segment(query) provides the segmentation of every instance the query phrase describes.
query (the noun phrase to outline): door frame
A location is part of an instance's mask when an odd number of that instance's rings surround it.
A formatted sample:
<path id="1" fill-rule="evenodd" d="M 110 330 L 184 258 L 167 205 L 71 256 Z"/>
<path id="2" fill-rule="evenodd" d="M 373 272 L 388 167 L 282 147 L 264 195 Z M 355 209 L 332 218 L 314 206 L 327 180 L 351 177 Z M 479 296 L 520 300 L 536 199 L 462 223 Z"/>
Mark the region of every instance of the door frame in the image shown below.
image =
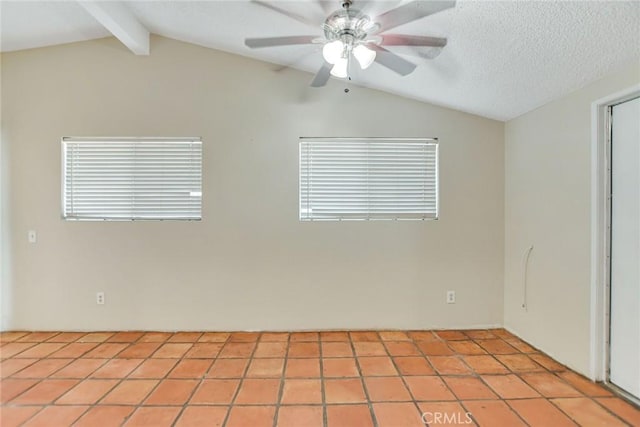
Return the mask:
<path id="1" fill-rule="evenodd" d="M 611 181 L 610 177 L 611 171 L 610 163 L 611 145 L 611 107 L 640 96 L 640 83 L 593 102 L 591 108 L 592 135 L 591 142 L 591 276 L 590 291 L 591 295 L 590 324 L 590 378 L 595 381 L 602 381 L 609 385 L 609 361 L 610 297 L 610 273 Z"/>

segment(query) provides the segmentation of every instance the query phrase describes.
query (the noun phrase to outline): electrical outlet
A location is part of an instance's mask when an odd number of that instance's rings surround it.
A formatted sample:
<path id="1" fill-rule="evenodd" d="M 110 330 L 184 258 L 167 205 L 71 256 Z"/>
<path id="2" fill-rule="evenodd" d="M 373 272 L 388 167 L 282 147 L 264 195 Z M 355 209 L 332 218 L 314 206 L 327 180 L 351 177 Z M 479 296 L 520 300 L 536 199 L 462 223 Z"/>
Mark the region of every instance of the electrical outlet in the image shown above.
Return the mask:
<path id="1" fill-rule="evenodd" d="M 36 243 L 37 241 L 37 234 L 35 230 L 29 230 L 28 233 L 28 242 L 31 243 Z"/>
<path id="2" fill-rule="evenodd" d="M 454 304 L 456 299 L 455 292 L 456 291 L 447 291 L 446 296 L 446 300 L 447 304 Z"/>
<path id="3" fill-rule="evenodd" d="M 97 292 L 96 295 L 96 304 L 100 305 L 104 305 L 105 301 L 105 296 L 104 292 Z"/>

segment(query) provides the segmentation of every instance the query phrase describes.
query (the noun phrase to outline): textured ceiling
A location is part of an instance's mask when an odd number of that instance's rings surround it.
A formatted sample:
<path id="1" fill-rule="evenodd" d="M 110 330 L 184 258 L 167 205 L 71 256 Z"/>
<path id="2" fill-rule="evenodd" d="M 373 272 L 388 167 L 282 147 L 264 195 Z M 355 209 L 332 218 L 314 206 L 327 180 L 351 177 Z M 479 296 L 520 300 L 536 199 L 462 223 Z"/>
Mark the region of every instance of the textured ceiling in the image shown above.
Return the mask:
<path id="1" fill-rule="evenodd" d="M 511 119 L 585 85 L 640 58 L 640 1 L 595 2 L 523 1 L 459 1 L 456 7 L 395 29 L 396 33 L 448 37 L 449 43 L 435 59 L 404 55 L 420 65 L 410 76 L 401 77 L 377 64 L 354 76 L 354 83 L 431 103 L 501 120 Z M 326 15 L 325 10 L 339 8 L 339 1 L 321 4 L 314 1 L 278 1 L 272 3 L 318 22 L 317 26 L 305 25 L 245 0 L 228 1 L 146 1 L 125 2 L 131 11 L 152 33 L 314 72 L 320 67 L 322 59 L 316 46 L 283 47 L 251 50 L 244 46 L 243 38 L 307 34 L 321 35 L 320 25 Z M 1 1 L 1 49 L 9 51 L 104 37 L 110 34 L 74 2 L 25 2 Z M 373 16 L 407 1 L 355 1 L 354 7 L 363 9 Z M 404 54 L 413 52 L 390 48 Z"/>

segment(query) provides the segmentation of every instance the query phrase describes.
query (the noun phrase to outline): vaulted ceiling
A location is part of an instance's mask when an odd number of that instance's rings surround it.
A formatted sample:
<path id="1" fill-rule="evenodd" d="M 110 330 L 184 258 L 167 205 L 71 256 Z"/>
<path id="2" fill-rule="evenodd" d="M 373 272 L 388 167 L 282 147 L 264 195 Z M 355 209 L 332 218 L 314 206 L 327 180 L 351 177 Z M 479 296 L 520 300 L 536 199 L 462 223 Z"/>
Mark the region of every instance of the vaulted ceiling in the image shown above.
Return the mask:
<path id="1" fill-rule="evenodd" d="M 429 59 L 426 51 L 418 52 L 401 48 L 389 48 L 419 65 L 412 74 L 402 77 L 377 64 L 353 75 L 353 83 L 499 120 L 511 119 L 581 87 L 640 58 L 640 2 L 636 1 L 459 1 L 455 7 L 396 28 L 395 33 L 447 37 L 449 42 L 436 58 Z M 319 45 L 280 47 L 250 50 L 244 44 L 244 38 L 295 35 L 322 35 L 321 25 L 329 10 L 340 8 L 340 1 L 324 2 L 309 0 L 269 2 L 279 8 L 304 17 L 317 25 L 304 24 L 257 3 L 246 0 L 227 1 L 119 1 L 117 12 L 105 18 L 75 1 L 4 1 L 0 2 L 1 50 L 5 52 L 100 38 L 123 32 L 134 39 L 137 32 L 148 32 L 211 48 L 218 49 L 315 73 L 323 61 Z M 408 1 L 355 1 L 353 7 L 375 16 Z M 128 46 L 136 52 L 135 41 Z"/>

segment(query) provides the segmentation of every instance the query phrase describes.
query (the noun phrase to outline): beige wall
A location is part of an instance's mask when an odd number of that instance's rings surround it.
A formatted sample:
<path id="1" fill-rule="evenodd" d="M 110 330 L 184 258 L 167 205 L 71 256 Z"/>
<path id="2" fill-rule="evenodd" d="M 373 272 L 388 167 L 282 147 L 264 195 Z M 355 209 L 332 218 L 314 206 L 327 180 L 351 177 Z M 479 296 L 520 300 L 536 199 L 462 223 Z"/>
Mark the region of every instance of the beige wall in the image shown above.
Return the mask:
<path id="1" fill-rule="evenodd" d="M 8 195 L 9 191 L 8 184 L 8 144 L 4 135 L 4 124 L 2 120 L 2 106 L 0 102 L 0 331 L 7 329 L 10 321 L 10 312 L 9 295 L 10 291 L 9 284 L 9 271 L 10 263 L 9 259 L 8 242 L 9 233 L 8 216 L 6 212 L 8 208 Z M 2 96 L 2 79 L 0 79 L 0 100 Z M 2 72 L 2 58 L 0 55 L 0 76 Z"/>
<path id="2" fill-rule="evenodd" d="M 326 328 L 453 328 L 503 324 L 504 123 L 356 87 L 346 96 L 341 83 L 333 83 L 323 90 L 307 90 L 310 74 L 292 71 L 276 73 L 273 65 L 154 36 L 150 57 L 135 57 L 114 39 L 109 39 L 3 54 L 3 126 L 10 149 L 10 231 L 12 238 L 11 329 L 194 329 L 269 330 Z M 204 144 L 203 222 L 65 222 L 60 219 L 60 137 L 65 136 L 203 136 Z M 441 220 L 425 222 L 334 222 L 300 223 L 297 218 L 298 187 L 297 142 L 299 136 L 437 136 L 441 142 Z M 450 289 L 457 290 L 457 304 L 445 305 L 445 292 Z M 26 230 L 38 231 L 38 244 L 26 243 Z M 94 304 L 97 290 L 107 293 L 104 307 Z"/>
<path id="3" fill-rule="evenodd" d="M 505 124 L 505 326 L 542 350 L 580 372 L 588 375 L 590 358 L 591 203 L 591 103 L 640 82 L 640 64 L 634 64 L 623 70 Z M 525 252 L 530 245 L 534 246 L 528 269 L 528 310 L 522 309 L 523 285 L 523 260 Z"/>

